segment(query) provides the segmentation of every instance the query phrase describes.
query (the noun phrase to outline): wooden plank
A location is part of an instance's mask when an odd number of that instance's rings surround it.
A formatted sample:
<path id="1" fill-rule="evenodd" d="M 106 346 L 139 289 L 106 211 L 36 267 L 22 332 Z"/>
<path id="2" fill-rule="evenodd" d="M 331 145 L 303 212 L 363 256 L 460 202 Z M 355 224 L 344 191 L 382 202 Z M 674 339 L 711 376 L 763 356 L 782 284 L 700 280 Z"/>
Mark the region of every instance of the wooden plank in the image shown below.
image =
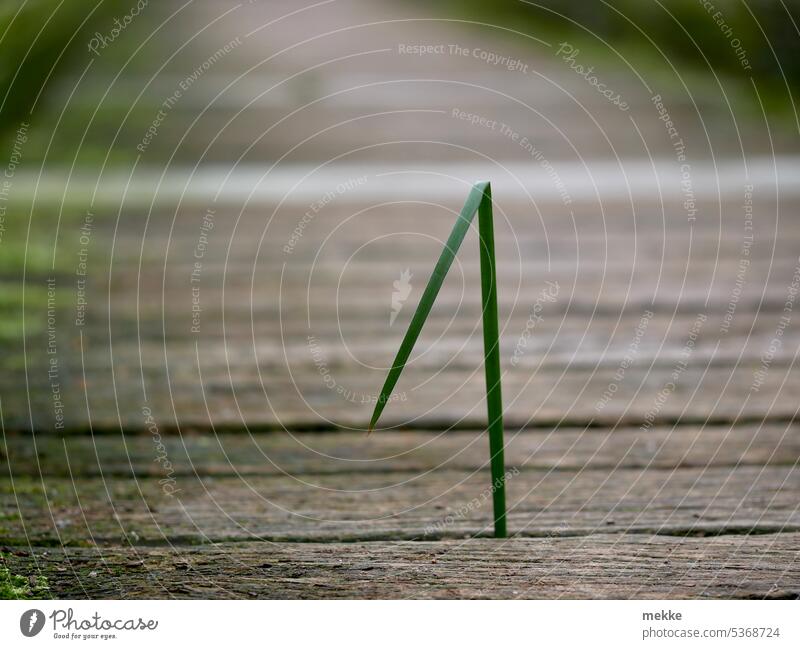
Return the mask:
<path id="1" fill-rule="evenodd" d="M 491 530 L 491 495 L 488 471 L 439 470 L 423 472 L 354 473 L 307 476 L 177 477 L 109 478 L 18 477 L 0 481 L 3 520 L 0 530 L 0 543 L 112 544 L 122 542 L 154 544 L 258 539 L 279 541 L 437 539 L 489 534 Z M 518 469 L 508 466 L 508 531 L 525 536 L 569 536 L 605 532 L 677 535 L 708 535 L 737 532 L 772 532 L 800 530 L 800 512 L 796 497 L 800 484 L 800 466 L 754 466 L 669 469 L 639 468 L 564 470 Z"/>
<path id="2" fill-rule="evenodd" d="M 155 458 L 167 456 L 173 476 L 220 476 L 313 475 L 359 473 L 419 472 L 442 469 L 471 471 L 486 468 L 488 443 L 484 431 L 384 431 L 371 434 L 346 432 L 318 433 L 225 434 L 216 436 L 190 433 L 179 436 L 88 436 L 8 435 L 0 448 L 0 476 L 95 477 L 162 477 L 165 468 Z M 505 454 L 508 466 L 530 469 L 571 470 L 629 468 L 698 468 L 755 465 L 792 466 L 800 457 L 800 426 L 794 425 L 657 427 L 645 433 L 636 428 L 600 429 L 507 430 Z"/>
<path id="3" fill-rule="evenodd" d="M 697 339 L 693 362 L 732 363 L 737 359 L 754 363 L 769 347 L 782 316 L 783 302 L 767 304 L 739 304 L 739 316 L 722 332 L 725 310 L 710 311 L 699 304 L 673 304 L 595 305 L 574 300 L 568 305 L 545 301 L 536 306 L 522 302 L 502 315 L 503 337 L 501 345 L 502 358 L 509 371 L 512 358 L 522 367 L 580 365 L 617 366 L 636 338 L 636 363 L 669 363 L 681 352 L 700 311 L 708 316 Z M 306 313 L 266 311 L 238 301 L 220 309 L 221 302 L 209 299 L 204 310 L 202 336 L 186 339 L 187 307 L 182 297 L 170 303 L 177 313 L 168 313 L 163 324 L 158 313 L 139 312 L 141 340 L 136 345 L 123 334 L 136 328 L 136 312 L 128 308 L 113 311 L 114 359 L 121 365 L 141 362 L 145 368 L 163 367 L 165 350 L 172 363 L 191 362 L 196 356 L 195 339 L 201 347 L 204 367 L 213 373 L 232 363 L 258 361 L 265 366 L 282 365 L 287 357 L 294 368 L 314 368 L 308 336 L 312 335 L 329 362 L 357 372 L 359 368 L 353 357 L 374 365 L 387 365 L 403 331 L 389 325 L 385 300 L 366 308 L 351 308 L 337 317 L 335 310 L 318 314 L 309 328 Z M 479 356 L 480 309 L 473 296 L 470 302 L 435 308 L 418 343 L 423 352 L 436 345 L 436 353 L 416 353 L 415 365 L 437 369 L 444 359 L 457 368 L 472 367 Z M 783 344 L 773 352 L 773 362 L 788 363 L 800 338 L 797 327 L 783 327 Z M 87 345 L 82 360 L 87 371 L 108 370 L 108 351 Z M 83 331 L 88 341 L 107 334 L 108 321 L 99 318 Z M 72 363 L 81 360 L 73 349 L 66 354 Z M 521 343 L 521 353 L 515 354 L 522 334 L 532 334 Z"/>
<path id="4" fill-rule="evenodd" d="M 567 538 L 452 541 L 438 542 L 391 542 L 334 544 L 244 543 L 197 547 L 176 546 L 171 548 L 113 547 L 98 549 L 66 548 L 11 548 L 5 559 L 13 573 L 46 576 L 56 598 L 489 598 L 511 599 L 606 598 L 610 599 L 751 598 L 800 598 L 799 534 L 789 534 L 703 538 L 675 538 L 601 534 L 586 538 Z"/>
<path id="5" fill-rule="evenodd" d="M 350 427 L 365 431 L 384 372 L 376 370 L 351 371 L 327 365 L 328 383 L 317 370 L 289 374 L 286 368 L 262 367 L 242 359 L 211 375 L 202 372 L 202 355 L 200 370 L 189 359 L 146 371 L 144 386 L 136 361 L 115 365 L 114 372 L 94 372 L 83 377 L 79 363 L 61 374 L 60 392 L 65 408 L 64 432 L 111 431 L 146 432 L 144 409 L 149 407 L 161 431 L 192 430 L 293 429 Z M 672 380 L 680 359 L 668 364 L 630 366 L 619 381 L 618 367 L 545 367 L 535 370 L 520 366 L 505 374 L 503 384 L 507 426 L 639 426 L 647 420 L 656 425 L 675 423 L 784 422 L 795 420 L 800 399 L 800 364 L 777 363 L 766 365 L 750 362 L 737 365 L 696 363 L 678 371 L 678 381 Z M 479 366 L 445 369 L 437 371 L 409 366 L 397 386 L 397 401 L 393 402 L 382 425 L 421 428 L 479 428 L 485 423 L 485 388 Z M 22 379 L 1 391 L 5 430 L 60 431 L 55 430 L 51 388 L 43 371 L 31 376 L 28 392 Z M 610 386 L 616 391 L 606 404 L 597 406 Z"/>
<path id="6" fill-rule="evenodd" d="M 305 231 L 301 246 L 289 256 L 281 250 L 305 209 L 296 205 L 281 208 L 265 233 L 264 210 L 219 213 L 203 262 L 201 334 L 190 332 L 192 299 L 191 271 L 202 212 L 180 209 L 173 227 L 171 214 L 149 220 L 144 260 L 139 263 L 145 215 L 133 213 L 120 221 L 99 220 L 93 243 L 87 325 L 80 331 L 70 325 L 74 316 L 74 273 L 58 277 L 59 379 L 68 432 L 86 432 L 91 424 L 98 429 L 143 430 L 142 408 L 149 405 L 163 430 L 188 427 L 295 426 L 364 426 L 375 395 L 398 344 L 407 308 L 392 329 L 388 325 L 392 283 L 406 266 L 423 282 L 438 251 L 437 239 L 452 223 L 445 210 L 390 207 L 349 220 L 356 204 L 347 200 L 332 205 Z M 742 217 L 700 219 L 694 227 L 689 255 L 688 230 L 674 204 L 663 221 L 657 200 L 631 206 L 616 203 L 600 214 L 595 205 L 575 205 L 575 220 L 544 204 L 542 214 L 516 199 L 499 203 L 510 220 L 498 228 L 498 242 L 513 250 L 499 271 L 505 400 L 511 425 L 539 422 L 638 424 L 653 411 L 658 393 L 669 382 L 697 312 L 709 315 L 675 391 L 655 413 L 656 421 L 701 421 L 793 419 L 800 394 L 794 361 L 800 338 L 796 321 L 781 329 L 781 316 L 797 261 L 798 230 L 789 218 L 777 218 L 773 199 L 759 193 L 760 219 L 742 285 L 736 286 L 744 234 Z M 387 423 L 480 425 L 483 418 L 478 294 L 465 288 L 477 284 L 477 256 L 471 248 L 458 257 L 463 276 L 445 284 L 440 302 L 419 343 L 420 354 L 404 378 L 408 400 L 387 409 Z M 25 355 L 9 353 L 0 376 L 0 392 L 6 429 L 53 430 L 52 389 L 46 371 L 50 360 L 41 341 L 45 310 L 29 303 L 31 334 Z M 558 300 L 547 304 L 516 364 L 511 362 L 545 280 L 559 282 Z M 634 340 L 637 321 L 651 308 L 653 316 L 622 382 L 613 379 Z M 324 386 L 307 340 L 309 333 L 315 336 L 340 393 Z M 756 393 L 752 388 L 766 351 L 770 354 L 767 377 Z M 612 382 L 618 391 L 601 413 L 594 406 Z M 720 330 L 735 294 L 735 317 L 726 333 Z M 112 270 L 105 245 L 117 231 Z M 723 204 L 734 216 L 742 211 L 738 197 Z M 319 245 L 336 229 L 335 239 L 322 251 Z M 426 236 L 397 234 L 398 225 Z M 75 252 L 66 244 L 59 249 L 72 260 Z M 305 313 L 307 289 L 311 313 Z M 350 258 L 367 241 L 371 245 Z"/>

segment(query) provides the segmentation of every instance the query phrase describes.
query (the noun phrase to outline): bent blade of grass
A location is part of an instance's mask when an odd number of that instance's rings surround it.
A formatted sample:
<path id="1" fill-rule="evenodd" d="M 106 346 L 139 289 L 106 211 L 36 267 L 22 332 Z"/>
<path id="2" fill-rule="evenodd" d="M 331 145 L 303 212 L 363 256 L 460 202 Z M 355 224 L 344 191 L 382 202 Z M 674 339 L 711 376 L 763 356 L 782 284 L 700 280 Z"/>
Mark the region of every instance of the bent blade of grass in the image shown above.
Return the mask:
<path id="1" fill-rule="evenodd" d="M 373 430 L 393 390 L 417 340 L 454 258 L 471 224 L 480 204 L 483 199 L 485 190 L 489 185 L 488 181 L 475 184 L 470 192 L 438 260 L 410 323 L 377 401 L 369 426 L 369 431 Z"/>
<path id="2" fill-rule="evenodd" d="M 379 396 L 369 427 L 370 432 L 377 422 L 410 354 L 441 287 L 445 277 L 477 211 L 479 218 L 479 232 L 485 377 L 486 381 L 489 438 L 495 537 L 504 539 L 507 535 L 506 517 L 504 451 L 500 361 L 499 356 L 499 322 L 497 304 L 496 273 L 491 188 L 489 182 L 481 182 L 474 185 L 451 233 L 428 283 Z"/>
<path id="3" fill-rule="evenodd" d="M 486 402 L 489 418 L 489 448 L 492 479 L 492 503 L 494 511 L 494 535 L 498 538 L 506 538 L 506 486 L 505 463 L 503 457 L 503 399 L 500 389 L 501 378 L 500 367 L 500 340 L 497 310 L 497 277 L 494 253 L 494 218 L 492 214 L 492 190 L 489 182 L 481 182 L 474 185 L 448 239 L 418 304 L 382 389 L 369 425 L 370 432 L 375 427 L 409 357 L 457 252 L 477 211 L 481 267 L 481 298 L 483 309 L 483 345 L 484 367 L 486 374 Z"/>

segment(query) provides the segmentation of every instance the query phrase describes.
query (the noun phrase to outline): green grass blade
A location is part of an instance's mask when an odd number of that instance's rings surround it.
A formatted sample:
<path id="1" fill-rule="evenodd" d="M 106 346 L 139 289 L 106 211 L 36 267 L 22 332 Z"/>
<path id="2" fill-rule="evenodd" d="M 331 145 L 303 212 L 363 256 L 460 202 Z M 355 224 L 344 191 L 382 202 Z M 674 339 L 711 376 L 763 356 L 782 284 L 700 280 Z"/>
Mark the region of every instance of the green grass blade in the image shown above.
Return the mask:
<path id="1" fill-rule="evenodd" d="M 378 398 L 368 429 L 373 430 L 394 388 L 416 342 L 453 260 L 455 255 L 461 244 L 489 185 L 486 181 L 474 185 L 459 215 L 425 289 Z"/>
<path id="2" fill-rule="evenodd" d="M 374 428 L 394 388 L 415 344 L 455 256 L 477 211 L 479 218 L 480 259 L 485 372 L 487 401 L 495 538 L 507 537 L 505 490 L 504 448 L 503 433 L 503 415 L 499 350 L 499 328 L 491 187 L 487 181 L 474 185 L 450 235 L 424 291 L 377 401 L 369 427 L 370 431 Z"/>

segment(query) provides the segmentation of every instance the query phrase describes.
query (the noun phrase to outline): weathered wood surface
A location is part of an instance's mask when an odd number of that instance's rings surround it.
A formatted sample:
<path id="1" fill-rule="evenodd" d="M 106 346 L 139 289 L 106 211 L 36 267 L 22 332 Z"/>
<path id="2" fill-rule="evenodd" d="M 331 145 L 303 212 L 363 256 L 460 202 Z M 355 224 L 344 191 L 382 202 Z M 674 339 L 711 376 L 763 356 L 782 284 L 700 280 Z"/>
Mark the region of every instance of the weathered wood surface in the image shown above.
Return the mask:
<path id="1" fill-rule="evenodd" d="M 278 430 L 348 428 L 365 431 L 380 381 L 372 380 L 368 372 L 331 373 L 342 393 L 325 385 L 320 376 L 307 368 L 303 375 L 282 376 L 268 367 L 261 373 L 246 361 L 210 379 L 187 355 L 186 363 L 170 365 L 168 379 L 163 368 L 147 375 L 146 401 L 135 360 L 113 373 L 100 372 L 84 383 L 80 373 L 72 374 L 72 388 L 63 392 L 64 401 L 70 404 L 66 419 L 69 434 L 88 431 L 140 433 L 148 430 L 142 408 L 150 407 L 162 432 L 262 429 Z M 800 365 L 773 363 L 758 386 L 755 381 L 760 364 L 727 362 L 717 365 L 700 363 L 683 370 L 675 390 L 668 389 L 663 402 L 657 402 L 659 392 L 669 385 L 676 362 L 628 369 L 622 382 L 615 381 L 616 368 L 546 368 L 533 372 L 521 370 L 504 374 L 505 421 L 512 429 L 527 426 L 639 425 L 650 415 L 656 424 L 697 424 L 770 422 L 785 423 L 796 419 L 800 394 Z M 380 425 L 388 427 L 447 427 L 476 428 L 485 422 L 485 386 L 480 367 L 440 372 L 409 366 L 397 386 L 398 401 L 392 403 Z M 30 430 L 53 431 L 52 407 L 46 396 L 49 386 L 33 384 L 31 405 L 17 382 L 10 398 L 2 400 L 7 430 Z M 599 411 L 596 406 L 612 382 L 617 389 L 613 399 Z"/>
<path id="2" fill-rule="evenodd" d="M 172 440 L 162 449 L 146 439 L 95 438 L 93 442 L 44 439 L 38 457 L 31 457 L 30 440 L 23 436 L 8 437 L 6 449 L 11 477 L 1 482 L 4 517 L 0 542 L 78 544 L 221 542 L 233 540 L 369 540 L 459 538 L 491 533 L 490 492 L 483 437 L 474 433 L 361 435 L 329 433 L 324 435 L 233 437 Z M 796 427 L 761 430 L 733 428 L 708 431 L 596 432 L 521 433 L 509 438 L 508 469 L 509 530 L 520 536 L 570 536 L 604 532 L 679 535 L 779 532 L 800 529 L 800 511 L 796 495 L 800 486 Z"/>
<path id="3" fill-rule="evenodd" d="M 149 222 L 145 260 L 138 259 L 144 233 L 140 214 L 101 224 L 96 234 L 86 326 L 74 328 L 73 277 L 64 276 L 58 295 L 60 381 L 68 431 L 86 431 L 90 422 L 98 429 L 143 430 L 142 406 L 150 407 L 160 427 L 173 430 L 178 426 L 363 426 L 418 296 L 414 291 L 394 326 L 389 328 L 392 285 L 404 268 L 411 268 L 418 293 L 452 217 L 391 207 L 336 233 L 335 245 L 320 246 L 349 213 L 335 206 L 307 228 L 296 251 L 287 256 L 280 249 L 303 213 L 291 210 L 278 216 L 266 232 L 262 213 L 218 214 L 202 272 L 200 333 L 192 333 L 191 259 L 202 215 L 180 211 L 171 232 Z M 743 230 L 736 218 L 694 227 L 690 253 L 685 224 L 661 224 L 615 213 L 601 219 L 586 217 L 576 229 L 571 220 L 545 213 L 546 228 L 531 215 L 532 206 L 510 201 L 513 227 L 498 236 L 497 247 L 514 252 L 500 270 L 501 355 L 508 420 L 518 426 L 531 419 L 639 423 L 653 408 L 655 398 L 682 360 L 687 361 L 676 391 L 655 414 L 661 420 L 791 419 L 800 395 L 795 359 L 800 343 L 796 322 L 782 323 L 800 243 L 791 219 L 758 221 L 758 238 L 743 276 L 739 276 Z M 474 246 L 467 245 L 459 256 L 457 272 L 446 283 L 398 389 L 407 399 L 386 410 L 388 424 L 452 421 L 465 417 L 473 427 L 483 418 L 478 266 Z M 0 381 L 6 429 L 54 429 L 42 332 L 7 358 Z M 706 316 L 689 354 L 682 354 L 699 314 Z M 617 392 L 601 413 L 594 406 L 613 381 Z M 557 296 L 536 302 L 550 281 L 558 284 Z M 30 313 L 30 326 L 43 325 L 44 310 Z M 102 247 L 115 239 L 113 266 Z M 722 208 L 739 211 L 740 198 L 730 198 Z M 321 377 L 322 365 L 336 384 L 331 389 Z M 399 228 L 426 236 L 393 235 Z M 613 380 L 625 362 L 624 380 Z M 348 257 L 366 243 L 366 252 Z M 647 326 L 636 336 L 643 316 Z"/>
<path id="4" fill-rule="evenodd" d="M 471 474 L 441 470 L 425 475 L 399 473 L 386 476 L 363 474 L 293 478 L 181 478 L 175 485 L 176 496 L 165 497 L 155 479 L 145 482 L 117 479 L 49 479 L 44 482 L 24 480 L 2 494 L 7 520 L 2 524 L 6 541 L 15 543 L 114 544 L 124 542 L 151 544 L 245 540 L 370 540 L 458 538 L 491 534 L 490 479 L 488 471 Z M 525 536 L 589 535 L 600 531 L 701 536 L 725 533 L 758 533 L 800 530 L 797 492 L 800 487 L 800 468 L 659 469 L 585 470 L 578 473 L 523 471 L 508 482 L 509 533 Z M 17 502 L 23 513 L 22 522 L 12 511 Z"/>
<path id="5" fill-rule="evenodd" d="M 489 500 L 477 245 L 464 245 L 427 324 L 383 422 L 394 430 L 363 434 L 376 394 L 460 202 L 408 194 L 401 203 L 354 189 L 338 195 L 313 217 L 288 254 L 284 248 L 317 197 L 214 206 L 190 195 L 183 205 L 138 203 L 98 212 L 89 250 L 85 323 L 75 325 L 79 212 L 65 209 L 58 242 L 38 227 L 35 244 L 55 267 L 8 270 L 2 282 L 27 281 L 26 339 L 3 349 L 0 377 L 0 559 L 16 573 L 48 576 L 54 595 L 64 597 L 799 597 L 800 388 L 799 339 L 793 291 L 800 247 L 797 194 L 779 195 L 769 182 L 754 187 L 752 224 L 745 217 L 746 174 L 715 197 L 716 183 L 696 187 L 698 219 L 689 224 L 676 173 L 662 187 L 646 179 L 627 197 L 616 160 L 656 160 L 675 166 L 675 152 L 652 104 L 650 90 L 665 94 L 699 179 L 734 164 L 740 140 L 750 156 L 795 146 L 754 120 L 732 120 L 709 107 L 694 115 L 689 98 L 664 88 L 645 89 L 634 77 L 613 78 L 632 107 L 623 115 L 563 64 L 550 47 L 446 22 L 410 21 L 401 4 L 342 0 L 283 20 L 249 38 L 185 93 L 153 145 L 180 164 L 239 161 L 265 170 L 282 154 L 281 167 L 337 161 L 362 174 L 368 190 L 380 171 L 424 170 L 427 163 L 480 164 L 494 181 L 507 180 L 506 162 L 540 165 L 514 141 L 450 116 L 458 106 L 501 120 L 535 143 L 559 173 L 585 165 L 605 179 L 592 194 L 570 177 L 575 200 L 566 205 L 551 188 L 535 197 L 496 193 L 498 272 L 506 426 L 510 541 L 492 541 Z M 112 87 L 109 99 L 141 95 L 153 115 L 182 78 L 223 43 L 297 8 L 288 2 L 230 4 L 196 2 L 180 23 L 198 27 L 234 8 L 148 84 L 129 76 L 105 83 L 89 74 L 74 99 L 90 103 L 97 88 Z M 397 55 L 398 44 L 450 42 L 519 56 L 532 65 L 526 76 L 455 57 L 427 59 Z M 42 286 L 56 277 L 56 354 L 49 354 Z M 389 325 L 393 283 L 407 267 L 413 273 L 412 292 L 393 326 Z M 56 357 L 66 427 L 55 436 L 50 358 Z M 133 148 L 142 136 L 139 118 L 120 128 L 117 146 Z M 267 132 L 297 106 L 331 93 Z M 685 347 L 700 314 L 706 318 L 688 353 Z M 199 331 L 192 331 L 193 299 L 202 306 Z M 201 232 L 207 208 L 214 208 L 213 227 Z M 202 237 L 202 271 L 192 282 Z M 316 39 L 319 23 L 333 32 Z M 289 152 L 311 131 L 317 136 Z"/>
<path id="6" fill-rule="evenodd" d="M 223 434 L 215 436 L 190 432 L 181 436 L 71 436 L 67 437 L 8 435 L 0 446 L 0 476 L 93 477 L 151 478 L 161 477 L 165 470 L 155 459 L 166 454 L 175 476 L 218 476 L 223 477 L 354 473 L 425 472 L 437 468 L 472 471 L 487 467 L 487 441 L 482 430 L 464 431 L 409 431 L 365 433 L 319 433 Z M 797 425 L 763 425 L 657 427 L 645 432 L 636 428 L 594 429 L 507 430 L 505 454 L 507 465 L 528 469 L 563 470 L 634 468 L 692 468 L 762 466 L 792 466 L 800 457 L 800 431 Z"/>
<path id="7" fill-rule="evenodd" d="M 800 533 L 753 536 L 725 536 L 700 539 L 595 534 L 587 538 L 533 539 L 366 543 L 242 543 L 210 546 L 126 547 L 96 549 L 52 548 L 20 549 L 7 560 L 16 572 L 40 571 L 48 577 L 53 591 L 68 598 L 497 598 L 509 599 L 526 598 L 661 598 L 800 598 L 800 567 L 797 560 Z"/>

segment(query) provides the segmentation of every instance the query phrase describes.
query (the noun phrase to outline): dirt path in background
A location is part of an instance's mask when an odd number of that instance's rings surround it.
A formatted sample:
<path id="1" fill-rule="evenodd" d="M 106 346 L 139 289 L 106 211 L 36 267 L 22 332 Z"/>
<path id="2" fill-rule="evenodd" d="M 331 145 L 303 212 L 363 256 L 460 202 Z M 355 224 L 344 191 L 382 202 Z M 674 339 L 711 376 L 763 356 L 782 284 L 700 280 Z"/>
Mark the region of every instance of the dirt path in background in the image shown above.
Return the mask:
<path id="1" fill-rule="evenodd" d="M 792 417 L 792 345 L 778 349 L 764 389 L 750 393 L 752 371 L 773 335 L 796 261 L 797 229 L 776 211 L 773 162 L 767 157 L 729 158 L 740 147 L 734 124 L 714 108 L 692 115 L 692 99 L 600 61 L 593 72 L 625 100 L 609 100 L 578 73 L 558 43 L 434 17 L 405 3 L 334 2 L 301 11 L 292 3 L 194 3 L 175 18 L 182 41 L 197 35 L 144 90 L 136 116 L 176 98 L 139 157 L 135 174 L 109 171 L 99 181 L 79 169 L 71 177 L 83 197 L 96 190 L 90 246 L 81 244 L 82 214 L 67 211 L 56 251 L 57 354 L 48 354 L 46 304 L 31 303 L 28 347 L 9 356 L 2 380 L 4 417 L 8 428 L 52 430 L 62 413 L 65 429 L 143 429 L 149 411 L 162 429 L 256 426 L 361 426 L 409 314 L 388 327 L 393 283 L 407 267 L 414 276 L 410 298 L 413 303 L 469 183 L 481 176 L 493 180 L 499 215 L 497 239 L 505 263 L 499 272 L 504 363 L 516 355 L 524 360 L 506 369 L 508 418 L 515 423 L 641 421 L 670 375 L 698 313 L 710 318 L 683 381 L 693 400 L 669 399 L 657 409 L 660 420 Z M 404 400 L 386 414 L 419 427 L 464 418 L 468 425 L 481 421 L 480 333 L 476 317 L 477 254 L 467 245 L 420 342 L 423 351 Z M 642 314 L 653 313 L 649 339 L 625 382 L 613 379 Z M 548 285 L 559 289 L 528 348 L 518 353 L 536 297 Z M 754 241 L 744 279 L 740 261 L 748 225 L 741 205 L 752 204 Z M 56 173 L 38 183 L 43 197 L 64 195 Z M 743 140 L 768 141 L 756 123 L 737 124 Z M 593 407 L 611 383 L 620 391 L 602 413 Z M 139 143 L 148 126 L 133 119 L 124 133 Z M 84 285 L 76 274 L 76 256 L 86 251 L 88 274 Z M 75 93 L 86 101 L 105 86 L 91 84 Z M 28 272 L 29 284 L 46 286 L 49 275 Z M 59 359 L 57 380 L 47 375 L 48 356 Z M 677 147 L 664 114 L 673 119 L 682 147 Z M 722 327 L 732 308 L 738 312 L 733 327 Z M 161 177 L 163 151 L 175 153 Z M 64 411 L 53 410 L 53 382 Z M 792 199 L 798 188 L 787 184 L 782 200 Z"/>

